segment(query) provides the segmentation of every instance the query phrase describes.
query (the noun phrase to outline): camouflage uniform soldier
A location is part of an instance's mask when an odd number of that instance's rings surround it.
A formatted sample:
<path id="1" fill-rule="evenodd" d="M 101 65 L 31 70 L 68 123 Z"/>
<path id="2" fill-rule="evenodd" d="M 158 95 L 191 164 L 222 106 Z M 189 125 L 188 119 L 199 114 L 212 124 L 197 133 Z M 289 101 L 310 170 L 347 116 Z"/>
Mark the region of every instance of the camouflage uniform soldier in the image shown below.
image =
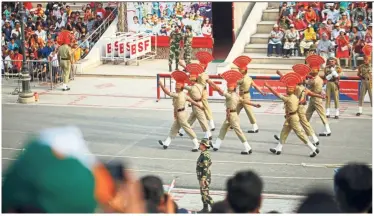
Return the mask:
<path id="1" fill-rule="evenodd" d="M 285 136 L 288 136 L 289 132 L 293 130 L 300 140 L 309 147 L 312 151 L 309 156 L 314 158 L 319 152 L 315 145 L 310 142 L 305 132 L 301 129 L 299 121 L 300 121 L 299 116 L 297 111 L 299 106 L 299 100 L 294 93 L 295 91 L 296 85 L 302 81 L 301 76 L 296 73 L 292 72 L 281 77 L 281 82 L 285 83 L 287 88 L 287 95 L 282 95 L 277 92 L 270 87 L 266 82 L 264 87 L 267 87 L 275 96 L 279 98 L 284 102 L 285 114 L 285 121 L 282 130 L 280 139 L 280 143 L 275 148 L 271 148 L 270 151 L 275 154 L 279 155 L 282 151 L 282 145 L 285 141 Z"/>
<path id="2" fill-rule="evenodd" d="M 185 72 L 179 71 L 174 71 L 171 75 L 176 81 L 176 86 L 175 93 L 171 93 L 168 89 L 164 87 L 161 81 L 158 82 L 165 94 L 173 98 L 174 114 L 174 121 L 170 130 L 169 135 L 165 141 L 158 140 L 159 144 L 163 146 L 164 149 L 167 149 L 171 142 L 173 137 L 174 139 L 181 127 L 188 134 L 192 141 L 194 145 L 192 152 L 198 152 L 199 144 L 195 133 L 190 126 L 187 121 L 187 114 L 185 111 L 185 105 L 186 101 L 191 102 L 195 106 L 203 110 L 203 106 L 197 103 L 187 96 L 185 92 L 183 92 L 183 87 L 185 83 L 188 79 L 188 77 Z"/>
<path id="3" fill-rule="evenodd" d="M 176 69 L 174 70 L 178 70 L 179 59 L 180 51 L 180 43 L 183 38 L 183 34 L 180 31 L 180 26 L 176 26 L 174 30 L 171 32 L 170 37 L 170 42 L 169 61 L 169 72 L 173 71 L 172 70 L 172 66 L 173 60 L 174 58 L 176 62 Z"/>
<path id="4" fill-rule="evenodd" d="M 199 149 L 201 150 L 201 153 L 197 161 L 196 168 L 197 179 L 198 179 L 200 186 L 200 193 L 202 197 L 203 207 L 203 209 L 198 213 L 208 213 L 209 211 L 208 206 L 209 204 L 211 208 L 214 203 L 215 202 L 213 200 L 209 194 L 209 186 L 211 182 L 211 172 L 210 167 L 212 164 L 210 154 L 208 150 L 210 147 L 209 140 L 207 139 L 203 139 L 200 143 Z"/>
<path id="5" fill-rule="evenodd" d="M 184 60 L 187 65 L 191 63 L 192 53 L 192 43 L 193 35 L 191 31 L 192 31 L 192 27 L 189 25 L 187 25 L 186 28 L 186 32 L 183 37 L 184 47 L 184 57 L 183 55 Z"/>

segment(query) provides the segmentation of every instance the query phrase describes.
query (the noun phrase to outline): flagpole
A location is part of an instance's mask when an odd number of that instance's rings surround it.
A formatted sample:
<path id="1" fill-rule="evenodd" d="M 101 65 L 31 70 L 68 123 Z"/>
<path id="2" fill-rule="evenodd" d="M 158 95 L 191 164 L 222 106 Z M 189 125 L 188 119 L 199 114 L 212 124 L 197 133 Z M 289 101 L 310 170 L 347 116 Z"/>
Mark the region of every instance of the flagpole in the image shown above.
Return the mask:
<path id="1" fill-rule="evenodd" d="M 25 18 L 25 10 L 23 6 L 23 2 L 19 2 L 19 13 L 21 18 L 20 22 L 21 26 L 21 45 L 23 58 L 22 60 L 22 64 L 21 77 L 19 78 L 22 82 L 22 91 L 19 95 L 18 102 L 24 104 L 31 103 L 35 102 L 34 96 L 30 88 L 30 81 L 31 79 L 29 73 L 27 69 L 26 54 L 25 49 L 25 45 L 24 40 L 25 42 L 24 22 Z"/>

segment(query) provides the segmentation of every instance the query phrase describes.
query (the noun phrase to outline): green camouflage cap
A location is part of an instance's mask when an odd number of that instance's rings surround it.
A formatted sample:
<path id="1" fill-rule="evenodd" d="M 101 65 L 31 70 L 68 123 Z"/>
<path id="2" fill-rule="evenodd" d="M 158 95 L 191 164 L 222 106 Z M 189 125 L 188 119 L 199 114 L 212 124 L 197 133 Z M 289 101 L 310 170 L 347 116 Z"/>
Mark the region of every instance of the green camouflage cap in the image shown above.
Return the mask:
<path id="1" fill-rule="evenodd" d="M 207 147 L 208 148 L 212 147 L 211 146 L 211 142 L 207 139 L 205 138 L 201 140 L 200 143 L 201 144 Z"/>

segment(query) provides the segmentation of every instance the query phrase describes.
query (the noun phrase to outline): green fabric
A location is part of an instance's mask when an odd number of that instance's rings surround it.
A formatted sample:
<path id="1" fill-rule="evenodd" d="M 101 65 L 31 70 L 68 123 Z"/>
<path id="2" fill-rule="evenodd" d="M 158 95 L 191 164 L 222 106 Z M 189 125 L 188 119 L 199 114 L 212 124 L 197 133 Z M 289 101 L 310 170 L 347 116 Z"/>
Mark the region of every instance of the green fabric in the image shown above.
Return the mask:
<path id="1" fill-rule="evenodd" d="M 27 206 L 37 208 L 48 213 L 90 213 L 94 212 L 97 205 L 94 195 L 94 177 L 91 171 L 84 166 L 76 158 L 67 158 L 59 159 L 54 155 L 50 146 L 42 144 L 39 139 L 34 139 L 29 142 L 24 151 L 5 173 L 2 189 L 2 211 L 7 212 L 13 208 L 18 208 Z"/>

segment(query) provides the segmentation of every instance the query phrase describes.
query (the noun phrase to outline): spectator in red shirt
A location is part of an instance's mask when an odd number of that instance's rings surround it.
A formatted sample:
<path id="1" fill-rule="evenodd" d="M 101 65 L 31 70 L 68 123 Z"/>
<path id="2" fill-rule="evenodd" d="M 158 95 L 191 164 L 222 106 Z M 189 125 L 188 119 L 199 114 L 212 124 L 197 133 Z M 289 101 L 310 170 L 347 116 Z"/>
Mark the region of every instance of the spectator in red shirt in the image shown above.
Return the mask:
<path id="1" fill-rule="evenodd" d="M 308 24 L 310 24 L 313 19 L 314 21 L 317 20 L 317 16 L 316 13 L 311 6 L 309 6 L 307 11 L 305 13 L 305 19 Z"/>
<path id="2" fill-rule="evenodd" d="M 99 17 L 104 18 L 106 14 L 106 13 L 105 9 L 102 8 L 102 4 L 100 3 L 99 2 L 98 7 L 95 12 L 96 14 L 96 16 L 101 16 Z"/>
<path id="3" fill-rule="evenodd" d="M 14 68 L 13 68 L 15 73 L 19 73 L 21 70 L 22 65 L 23 55 L 19 53 L 19 49 L 18 48 L 14 50 L 14 55 L 12 59 L 14 61 L 13 64 Z"/>

